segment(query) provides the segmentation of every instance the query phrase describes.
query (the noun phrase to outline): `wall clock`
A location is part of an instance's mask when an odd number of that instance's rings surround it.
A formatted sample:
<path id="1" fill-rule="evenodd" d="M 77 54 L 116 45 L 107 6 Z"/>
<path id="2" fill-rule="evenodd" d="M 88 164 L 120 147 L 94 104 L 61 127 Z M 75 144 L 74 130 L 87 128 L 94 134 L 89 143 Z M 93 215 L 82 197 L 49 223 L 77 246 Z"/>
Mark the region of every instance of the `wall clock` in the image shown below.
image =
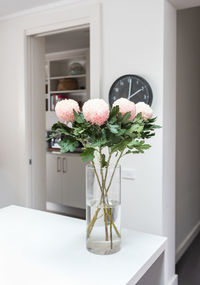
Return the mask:
<path id="1" fill-rule="evenodd" d="M 109 94 L 109 102 L 112 107 L 113 102 L 121 97 L 126 98 L 130 100 L 135 103 L 142 102 L 143 102 L 151 106 L 153 98 L 153 96 L 151 88 L 149 84 L 145 79 L 141 77 L 136 75 L 132 75 L 128 74 L 120 77 L 113 83 L 110 89 Z"/>

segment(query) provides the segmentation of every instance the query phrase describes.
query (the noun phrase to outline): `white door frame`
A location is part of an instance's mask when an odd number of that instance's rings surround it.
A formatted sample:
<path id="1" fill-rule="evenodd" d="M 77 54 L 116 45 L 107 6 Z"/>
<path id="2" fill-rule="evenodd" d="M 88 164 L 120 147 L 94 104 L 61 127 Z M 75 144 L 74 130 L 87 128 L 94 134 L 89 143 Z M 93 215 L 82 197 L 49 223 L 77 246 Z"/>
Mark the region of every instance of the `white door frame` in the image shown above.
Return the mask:
<path id="1" fill-rule="evenodd" d="M 101 69 L 101 29 L 100 4 L 94 4 L 88 7 L 88 16 L 80 17 L 80 13 L 81 5 L 73 7 L 73 19 L 67 20 L 63 22 L 54 22 L 53 17 L 52 18 L 52 23 L 45 26 L 39 26 L 25 30 L 25 35 L 24 39 L 25 45 L 25 92 L 26 96 L 25 101 L 25 108 L 26 124 L 25 128 L 26 132 L 26 155 L 27 169 L 26 205 L 28 207 L 44 210 L 44 205 L 42 206 L 41 202 L 44 198 L 46 191 L 46 186 L 45 189 L 36 189 L 34 181 L 36 179 L 35 174 L 40 165 L 40 161 L 35 157 L 31 147 L 34 145 L 35 136 L 32 135 L 34 125 L 32 121 L 32 113 L 38 111 L 33 109 L 31 102 L 34 95 L 32 91 L 31 84 L 33 84 L 33 77 L 31 65 L 31 37 L 43 36 L 49 34 L 61 32 L 82 26 L 89 25 L 90 31 L 90 98 L 99 98 L 101 93 L 100 87 L 101 77 L 100 79 Z M 78 17 L 76 17 L 77 8 L 79 10 Z M 46 185 L 46 177 L 44 177 L 44 183 L 42 184 Z M 44 149 L 43 155 L 46 154 Z"/>

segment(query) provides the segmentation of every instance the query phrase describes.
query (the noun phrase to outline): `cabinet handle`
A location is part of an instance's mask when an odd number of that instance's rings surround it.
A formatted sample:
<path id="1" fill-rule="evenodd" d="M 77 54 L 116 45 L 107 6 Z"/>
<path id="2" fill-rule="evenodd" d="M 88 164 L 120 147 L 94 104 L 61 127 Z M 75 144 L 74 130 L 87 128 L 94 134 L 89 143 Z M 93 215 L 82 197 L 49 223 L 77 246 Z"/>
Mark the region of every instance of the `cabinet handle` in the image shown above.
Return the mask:
<path id="1" fill-rule="evenodd" d="M 59 157 L 57 157 L 57 172 L 61 172 L 61 158 Z"/>
<path id="2" fill-rule="evenodd" d="M 66 173 L 67 172 L 66 165 L 66 158 L 63 158 L 63 173 Z"/>

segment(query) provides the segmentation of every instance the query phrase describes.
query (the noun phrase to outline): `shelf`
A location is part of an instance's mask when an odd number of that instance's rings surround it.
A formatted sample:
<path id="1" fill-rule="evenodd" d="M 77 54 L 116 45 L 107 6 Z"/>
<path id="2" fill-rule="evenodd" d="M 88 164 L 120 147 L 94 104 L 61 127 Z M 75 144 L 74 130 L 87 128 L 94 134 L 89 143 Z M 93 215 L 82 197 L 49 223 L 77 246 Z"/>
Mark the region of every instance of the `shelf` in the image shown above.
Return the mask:
<path id="1" fill-rule="evenodd" d="M 47 152 L 51 152 L 49 153 L 55 152 L 61 154 L 63 153 L 60 152 L 60 148 L 47 148 Z M 82 151 L 81 148 L 77 148 L 72 152 L 68 152 L 63 154 L 79 153 L 83 152 Z"/>
<path id="2" fill-rule="evenodd" d="M 86 89 L 79 89 L 77 90 L 73 90 L 59 91 L 52 91 L 50 92 L 51 96 L 52 94 L 56 94 L 57 96 L 57 94 L 72 93 L 86 93 Z"/>
<path id="3" fill-rule="evenodd" d="M 61 79 L 74 78 L 82 78 L 86 77 L 86 74 L 81 74 L 79 75 L 74 75 L 62 76 L 50 77 L 50 80 L 57 80 Z"/>

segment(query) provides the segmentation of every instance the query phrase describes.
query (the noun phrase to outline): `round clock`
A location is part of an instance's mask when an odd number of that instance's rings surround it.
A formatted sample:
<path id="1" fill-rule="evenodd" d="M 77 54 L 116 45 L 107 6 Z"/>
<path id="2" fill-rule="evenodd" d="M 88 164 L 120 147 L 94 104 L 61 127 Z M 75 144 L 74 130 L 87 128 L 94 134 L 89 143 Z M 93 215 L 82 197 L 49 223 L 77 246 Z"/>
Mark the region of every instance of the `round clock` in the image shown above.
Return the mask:
<path id="1" fill-rule="evenodd" d="M 150 86 L 148 82 L 143 78 L 139 76 L 135 75 L 126 75 L 119 77 L 112 85 L 109 92 L 109 102 L 112 107 L 113 102 L 122 97 L 130 100 L 135 103 L 142 102 L 143 102 L 151 106 L 153 97 L 152 91 Z"/>

